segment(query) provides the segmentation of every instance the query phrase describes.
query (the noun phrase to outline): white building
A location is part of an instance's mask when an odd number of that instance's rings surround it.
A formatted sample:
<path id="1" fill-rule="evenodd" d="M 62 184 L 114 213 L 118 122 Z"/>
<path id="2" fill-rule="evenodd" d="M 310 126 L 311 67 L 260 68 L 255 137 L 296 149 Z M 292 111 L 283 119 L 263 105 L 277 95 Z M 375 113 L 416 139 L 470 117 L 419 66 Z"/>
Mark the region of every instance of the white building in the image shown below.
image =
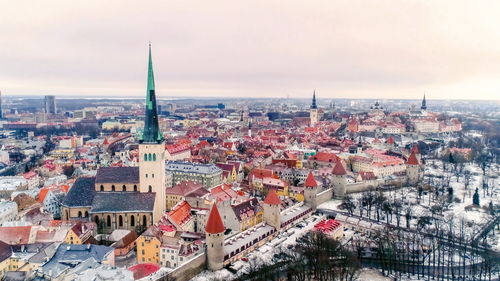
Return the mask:
<path id="1" fill-rule="evenodd" d="M 17 219 L 18 212 L 16 203 L 12 201 L 8 201 L 3 199 L 0 202 L 0 225 L 3 225 L 5 222 L 14 221 Z"/>

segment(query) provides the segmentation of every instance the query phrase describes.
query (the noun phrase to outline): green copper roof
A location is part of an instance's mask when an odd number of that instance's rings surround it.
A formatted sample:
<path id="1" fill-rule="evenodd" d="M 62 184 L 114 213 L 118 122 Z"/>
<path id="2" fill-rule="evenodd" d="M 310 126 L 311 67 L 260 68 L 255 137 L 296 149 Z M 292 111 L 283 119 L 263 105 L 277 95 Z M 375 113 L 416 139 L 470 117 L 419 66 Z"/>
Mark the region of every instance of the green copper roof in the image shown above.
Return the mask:
<path id="1" fill-rule="evenodd" d="M 145 123 L 142 137 L 140 142 L 153 143 L 158 143 L 163 141 L 163 136 L 159 129 L 158 120 L 157 107 L 155 93 L 155 89 L 153 69 L 151 49 L 151 43 L 149 46 L 148 79 L 147 86 L 146 102 L 145 115 Z"/>

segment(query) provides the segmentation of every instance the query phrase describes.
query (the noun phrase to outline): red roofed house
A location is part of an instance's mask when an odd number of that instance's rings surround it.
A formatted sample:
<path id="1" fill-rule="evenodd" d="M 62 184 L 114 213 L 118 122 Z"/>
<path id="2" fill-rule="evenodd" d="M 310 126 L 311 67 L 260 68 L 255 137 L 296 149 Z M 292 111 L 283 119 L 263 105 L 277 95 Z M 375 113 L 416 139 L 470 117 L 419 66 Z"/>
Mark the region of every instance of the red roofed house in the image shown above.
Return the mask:
<path id="1" fill-rule="evenodd" d="M 313 155 L 308 158 L 308 162 L 310 163 L 311 167 L 317 168 L 318 167 L 333 167 L 340 159 L 335 153 L 329 152 L 319 152 L 314 155 Z"/>

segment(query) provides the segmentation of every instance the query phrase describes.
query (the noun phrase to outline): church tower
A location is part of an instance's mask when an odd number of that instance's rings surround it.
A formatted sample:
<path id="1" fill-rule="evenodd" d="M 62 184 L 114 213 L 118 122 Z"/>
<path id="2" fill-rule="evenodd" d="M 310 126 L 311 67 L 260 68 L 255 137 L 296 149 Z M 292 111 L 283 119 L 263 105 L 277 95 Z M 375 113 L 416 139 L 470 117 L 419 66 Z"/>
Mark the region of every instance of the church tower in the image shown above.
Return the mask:
<path id="1" fill-rule="evenodd" d="M 212 271 L 219 270 L 223 268 L 224 258 L 224 234 L 225 228 L 215 202 L 212 207 L 207 221 L 205 230 L 206 232 L 206 248 L 207 268 Z"/>
<path id="2" fill-rule="evenodd" d="M 424 94 L 421 106 L 421 110 L 425 111 L 426 110 L 427 110 L 426 102 L 426 98 L 425 93 Z"/>
<path id="3" fill-rule="evenodd" d="M 313 92 L 313 96 L 312 103 L 310 109 L 310 126 L 313 127 L 315 126 L 318 121 L 318 111 L 316 103 L 316 100 L 315 91 Z"/>
<path id="4" fill-rule="evenodd" d="M 156 192 L 153 216 L 153 221 L 156 222 L 162 217 L 166 209 L 165 188 L 166 188 L 165 175 L 165 146 L 163 136 L 159 128 L 156 99 L 155 94 L 155 89 L 151 49 L 151 43 L 149 49 L 148 76 L 145 114 L 144 129 L 139 142 L 139 156 L 140 192 Z"/>

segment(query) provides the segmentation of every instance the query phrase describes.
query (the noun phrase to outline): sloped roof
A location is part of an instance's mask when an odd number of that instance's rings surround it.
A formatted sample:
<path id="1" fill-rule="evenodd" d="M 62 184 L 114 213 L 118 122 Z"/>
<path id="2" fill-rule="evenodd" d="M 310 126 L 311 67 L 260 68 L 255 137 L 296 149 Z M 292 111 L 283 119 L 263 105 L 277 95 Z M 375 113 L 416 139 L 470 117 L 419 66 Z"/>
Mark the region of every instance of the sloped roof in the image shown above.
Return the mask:
<path id="1" fill-rule="evenodd" d="M 419 162 L 416 156 L 414 150 L 410 155 L 406 163 L 406 164 L 411 165 L 419 165 Z"/>
<path id="2" fill-rule="evenodd" d="M 95 194 L 90 213 L 120 212 L 152 212 L 154 207 L 155 193 L 121 192 L 111 192 L 107 193 L 99 192 Z"/>
<path id="3" fill-rule="evenodd" d="M 95 177 L 81 177 L 76 180 L 74 184 L 66 196 L 63 203 L 64 206 L 73 207 L 86 207 L 91 206 L 95 193 Z"/>
<path id="4" fill-rule="evenodd" d="M 100 167 L 97 171 L 95 182 L 99 184 L 102 183 L 139 183 L 139 167 Z"/>
<path id="5" fill-rule="evenodd" d="M 343 175 L 347 174 L 345 169 L 342 163 L 340 161 L 338 162 L 337 163 L 333 169 L 332 173 L 335 175 Z"/>
<path id="6" fill-rule="evenodd" d="M 205 229 L 207 233 L 214 234 L 220 233 L 224 232 L 225 228 L 221 218 L 220 214 L 216 205 L 214 203 L 211 209 L 209 217 L 206 224 L 206 228 Z"/>
<path id="7" fill-rule="evenodd" d="M 172 210 L 168 213 L 169 218 L 174 221 L 177 225 L 181 225 L 188 220 L 191 216 L 191 207 L 187 201 L 184 201 L 179 204 Z"/>
<path id="8" fill-rule="evenodd" d="M 280 205 L 281 203 L 281 201 L 276 192 L 274 189 L 271 189 L 268 193 L 264 201 L 264 203 L 271 205 Z"/>
<path id="9" fill-rule="evenodd" d="M 313 171 L 310 171 L 307 178 L 305 182 L 305 186 L 308 187 L 317 187 L 317 183 L 312 172 Z"/>
<path id="10" fill-rule="evenodd" d="M 32 226 L 13 226 L 11 227 L 0 227 L 0 241 L 2 241 L 10 245 L 24 244 L 28 244 L 30 242 L 29 240 L 32 228 Z"/>

